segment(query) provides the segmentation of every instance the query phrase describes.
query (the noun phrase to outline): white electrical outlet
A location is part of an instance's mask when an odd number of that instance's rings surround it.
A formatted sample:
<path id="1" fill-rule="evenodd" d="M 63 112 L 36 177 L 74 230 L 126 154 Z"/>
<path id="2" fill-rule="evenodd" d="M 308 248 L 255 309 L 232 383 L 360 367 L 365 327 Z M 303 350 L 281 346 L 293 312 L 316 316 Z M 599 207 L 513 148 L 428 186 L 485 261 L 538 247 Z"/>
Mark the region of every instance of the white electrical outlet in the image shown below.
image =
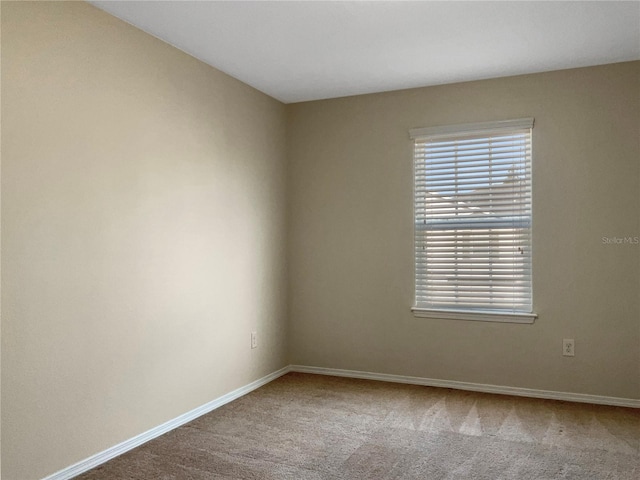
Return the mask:
<path id="1" fill-rule="evenodd" d="M 575 356 L 575 347 L 574 340 L 572 339 L 563 339 L 563 355 L 566 356 Z"/>
<path id="2" fill-rule="evenodd" d="M 253 349 L 257 348 L 257 333 L 256 331 L 252 331 L 251 334 L 251 349 Z"/>

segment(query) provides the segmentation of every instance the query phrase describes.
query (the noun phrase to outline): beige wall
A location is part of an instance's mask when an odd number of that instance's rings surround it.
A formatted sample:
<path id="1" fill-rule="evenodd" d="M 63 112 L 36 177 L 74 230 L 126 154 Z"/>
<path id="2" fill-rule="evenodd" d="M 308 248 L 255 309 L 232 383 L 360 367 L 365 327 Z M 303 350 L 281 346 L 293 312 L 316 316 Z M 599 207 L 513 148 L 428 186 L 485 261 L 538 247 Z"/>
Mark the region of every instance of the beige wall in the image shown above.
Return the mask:
<path id="1" fill-rule="evenodd" d="M 639 271 L 640 245 L 603 245 L 602 237 L 639 236 L 640 188 L 640 62 L 605 66 L 296 104 L 288 107 L 289 161 L 290 347 L 292 363 L 443 379 L 640 399 L 640 348 Z M 413 300 L 412 147 L 408 134 L 409 128 L 518 118 L 535 116 L 533 143 L 534 221 L 534 306 L 540 318 L 532 325 L 507 324 L 414 318 L 409 310 Z M 575 338 L 576 357 L 561 356 L 562 338 Z"/>
<path id="2" fill-rule="evenodd" d="M 1 440 L 2 436 L 1 421 L 1 372 L 2 371 L 1 364 L 1 349 L 2 339 L 1 332 L 2 308 L 1 293 L 0 295 L 0 479 L 2 475 L 2 467 L 1 463 L 2 455 L 2 444 Z M 1 154 L 2 150 L 1 135 L 2 130 L 1 123 L 1 112 L 0 114 L 0 200 L 2 195 L 1 192 Z M 0 201 L 0 292 L 1 290 L 1 250 L 1 233 L 2 229 L 1 222 L 1 199 Z M 1 31 L 1 23 L 2 1 L 0 1 L 0 40 L 2 36 Z M 0 107 L 2 104 L 1 85 L 2 83 L 0 73 Z M 1 62 L 1 53 L 0 56 L 0 72 L 2 71 Z M 1 44 L 0 46 L 0 53 L 1 51 Z"/>
<path id="3" fill-rule="evenodd" d="M 285 236 L 285 106 L 86 3 L 2 3 L 2 479 L 29 480 L 43 477 L 186 412 L 286 365 Z M 259 348 L 250 350 L 250 330 L 257 329 Z"/>

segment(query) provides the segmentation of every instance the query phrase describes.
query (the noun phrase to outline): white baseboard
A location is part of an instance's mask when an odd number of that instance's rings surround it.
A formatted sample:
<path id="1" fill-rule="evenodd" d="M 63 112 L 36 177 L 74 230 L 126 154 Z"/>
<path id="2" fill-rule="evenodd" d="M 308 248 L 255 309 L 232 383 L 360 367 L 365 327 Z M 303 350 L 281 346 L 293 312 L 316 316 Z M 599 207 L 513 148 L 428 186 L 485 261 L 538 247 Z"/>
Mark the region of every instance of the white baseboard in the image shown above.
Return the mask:
<path id="1" fill-rule="evenodd" d="M 212 401 L 121 443 L 107 449 L 59 471 L 42 480 L 69 480 L 151 440 L 216 409 L 290 372 L 295 372 L 364 379 L 418 385 L 509 395 L 587 403 L 636 408 L 640 408 L 640 400 L 584 394 L 533 389 L 464 382 L 368 372 L 298 365 L 290 365 L 226 394 Z"/>
<path id="2" fill-rule="evenodd" d="M 65 468 L 47 477 L 42 480 L 68 480 L 108 461 L 151 440 L 214 410 L 264 385 L 289 372 L 289 367 L 283 368 L 207 403 L 134 437 L 85 459 L 75 464 Z"/>
<path id="3" fill-rule="evenodd" d="M 374 380 L 398 383 L 447 388 L 488 393 L 500 394 L 547 399 L 559 400 L 584 403 L 640 408 L 640 399 L 633 399 L 574 393 L 542 390 L 485 384 L 407 376 L 338 369 L 296 365 L 290 365 L 290 371 L 295 372 Z"/>

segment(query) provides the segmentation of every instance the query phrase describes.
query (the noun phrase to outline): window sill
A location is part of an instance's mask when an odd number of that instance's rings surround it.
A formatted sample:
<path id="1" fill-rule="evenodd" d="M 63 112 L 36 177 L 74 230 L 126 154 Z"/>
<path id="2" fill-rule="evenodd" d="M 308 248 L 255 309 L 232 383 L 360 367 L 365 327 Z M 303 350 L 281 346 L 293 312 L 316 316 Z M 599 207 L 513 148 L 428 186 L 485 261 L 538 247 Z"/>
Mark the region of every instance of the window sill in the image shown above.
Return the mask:
<path id="1" fill-rule="evenodd" d="M 414 317 L 443 319 L 462 320 L 467 320 L 493 322 L 529 324 L 533 324 L 538 315 L 533 313 L 507 313 L 498 311 L 492 312 L 477 312 L 466 310 L 446 310 L 430 309 L 419 307 L 411 307 Z"/>

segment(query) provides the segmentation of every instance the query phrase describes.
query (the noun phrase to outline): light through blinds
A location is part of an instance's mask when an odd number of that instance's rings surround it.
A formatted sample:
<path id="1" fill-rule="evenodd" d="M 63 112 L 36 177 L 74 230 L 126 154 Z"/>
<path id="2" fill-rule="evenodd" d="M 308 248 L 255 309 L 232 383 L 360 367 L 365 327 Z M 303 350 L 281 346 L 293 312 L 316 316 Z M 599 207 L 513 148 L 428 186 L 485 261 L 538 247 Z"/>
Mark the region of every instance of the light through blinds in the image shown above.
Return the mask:
<path id="1" fill-rule="evenodd" d="M 533 118 L 512 121 L 419 129 L 410 131 L 414 140 L 415 206 L 415 308 L 488 312 L 530 313 L 532 309 L 532 275 L 531 232 L 532 222 L 531 141 Z"/>

